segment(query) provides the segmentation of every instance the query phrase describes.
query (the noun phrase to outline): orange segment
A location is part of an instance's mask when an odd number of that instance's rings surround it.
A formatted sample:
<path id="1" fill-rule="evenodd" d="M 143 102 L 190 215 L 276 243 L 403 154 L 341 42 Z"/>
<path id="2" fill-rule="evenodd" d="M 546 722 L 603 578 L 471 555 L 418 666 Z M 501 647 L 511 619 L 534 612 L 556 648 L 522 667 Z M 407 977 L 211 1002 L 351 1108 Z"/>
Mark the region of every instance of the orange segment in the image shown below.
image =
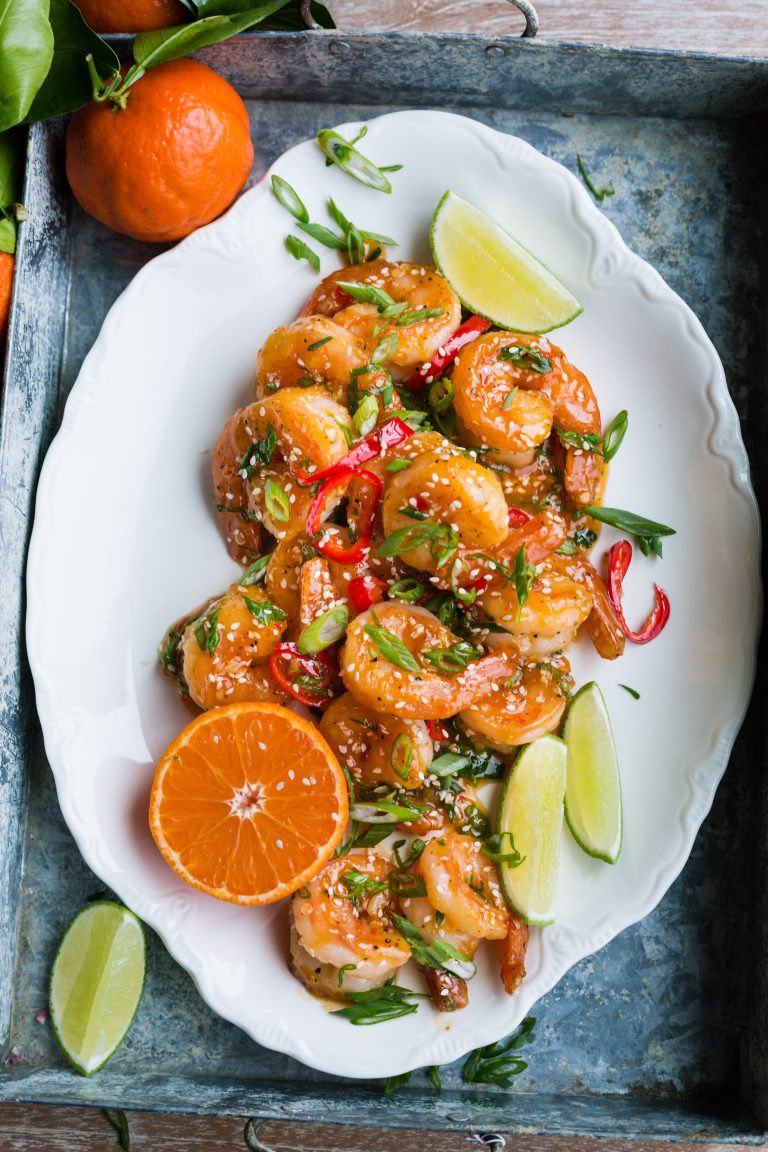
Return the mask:
<path id="1" fill-rule="evenodd" d="M 215 897 L 243 905 L 262 905 L 282 899 L 311 879 L 330 858 L 341 839 L 348 817 L 348 798 L 345 777 L 331 748 L 313 725 L 282 706 L 268 703 L 239 703 L 206 711 L 190 723 L 164 753 L 157 766 L 150 801 L 149 825 L 157 845 L 169 865 L 190 885 Z"/>

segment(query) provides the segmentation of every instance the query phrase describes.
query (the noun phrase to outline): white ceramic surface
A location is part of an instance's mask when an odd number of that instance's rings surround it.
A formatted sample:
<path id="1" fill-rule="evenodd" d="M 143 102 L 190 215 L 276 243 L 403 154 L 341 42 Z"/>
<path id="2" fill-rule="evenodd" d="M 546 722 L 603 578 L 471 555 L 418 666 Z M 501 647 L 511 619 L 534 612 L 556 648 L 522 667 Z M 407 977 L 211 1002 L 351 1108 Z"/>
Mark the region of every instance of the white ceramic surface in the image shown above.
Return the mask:
<path id="1" fill-rule="evenodd" d="M 28 572 L 28 646 L 45 740 L 64 816 L 90 868 L 159 933 L 175 958 L 191 972 L 207 1004 L 264 1044 L 328 1072 L 354 1077 L 379 1077 L 450 1060 L 508 1033 L 569 967 L 652 910 L 679 872 L 710 805 L 749 697 L 760 611 L 758 520 L 738 424 L 717 355 L 694 315 L 651 267 L 631 253 L 573 176 L 523 142 L 460 117 L 434 112 L 404 112 L 372 120 L 364 149 L 376 161 L 402 161 L 391 197 L 367 189 L 324 161 L 312 141 L 281 156 L 274 169 L 301 192 L 314 220 L 323 221 L 329 194 L 356 223 L 399 238 L 401 257 L 427 259 L 430 214 L 447 186 L 482 208 L 535 251 L 584 303 L 584 314 L 554 337 L 594 383 L 606 424 L 623 407 L 630 411 L 629 432 L 612 468 L 605 502 L 671 524 L 679 533 L 664 543 L 664 561 L 636 557 L 626 585 L 625 608 L 630 622 L 645 619 L 655 579 L 669 592 L 673 613 L 664 634 L 648 647 L 632 647 L 618 664 L 603 663 L 583 640 L 573 658 L 578 683 L 595 677 L 603 688 L 612 715 L 622 770 L 625 811 L 624 849 L 615 868 L 590 859 L 564 834 L 558 923 L 532 935 L 524 986 L 512 999 L 500 990 L 492 955 L 483 956 L 466 1011 L 446 1017 L 424 1003 L 415 1015 L 369 1029 L 332 1018 L 288 973 L 285 905 L 255 911 L 226 905 L 186 887 L 162 861 L 148 831 L 146 815 L 154 761 L 189 718 L 156 667 L 156 647 L 169 621 L 228 585 L 237 572 L 219 536 L 209 493 L 210 450 L 231 411 L 247 401 L 256 353 L 270 329 L 295 317 L 316 280 L 306 264 L 294 263 L 281 243 L 293 221 L 270 194 L 268 179 L 242 197 L 227 215 L 145 266 L 112 308 L 74 388 L 41 475 Z M 323 249 L 323 274 L 335 267 L 334 255 Z M 621 681 L 642 693 L 638 702 L 617 686 Z M 617 534 L 605 530 L 600 553 Z"/>

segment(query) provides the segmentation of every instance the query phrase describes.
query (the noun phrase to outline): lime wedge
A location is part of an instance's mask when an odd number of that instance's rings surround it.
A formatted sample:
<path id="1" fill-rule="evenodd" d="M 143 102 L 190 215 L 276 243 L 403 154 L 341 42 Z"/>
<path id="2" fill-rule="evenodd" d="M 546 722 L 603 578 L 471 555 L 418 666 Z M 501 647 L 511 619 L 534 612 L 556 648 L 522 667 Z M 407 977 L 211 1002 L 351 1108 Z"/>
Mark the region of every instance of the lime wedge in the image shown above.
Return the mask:
<path id="1" fill-rule="evenodd" d="M 113 902 L 96 902 L 86 906 L 71 921 L 59 946 L 52 969 L 50 987 L 50 1018 L 57 1038 L 67 1058 L 83 1075 L 90 1076 L 107 1061 L 121 1044 L 131 1025 L 143 991 L 146 963 L 146 946 L 143 928 L 139 920 L 127 909 Z"/>
<path id="2" fill-rule="evenodd" d="M 499 809 L 498 832 L 511 834 L 515 848 L 525 859 L 516 868 L 504 863 L 499 864 L 500 881 L 507 901 L 522 919 L 533 925 L 543 926 L 552 923 L 557 887 L 566 775 L 567 750 L 563 741 L 549 734 L 523 748 L 512 765 L 503 789 Z M 507 850 L 509 846 L 504 840 L 501 850 Z"/>
<path id="3" fill-rule="evenodd" d="M 568 705 L 562 733 L 568 749 L 565 808 L 568 825 L 577 843 L 588 854 L 612 864 L 618 859 L 622 840 L 622 806 L 618 762 L 609 717 L 603 696 L 596 682 L 590 682 L 579 690 Z"/>
<path id="4" fill-rule="evenodd" d="M 465 308 L 490 320 L 499 327 L 524 333 L 543 333 L 566 324 L 582 312 L 582 306 L 561 282 L 523 246 L 476 207 L 448 190 L 439 202 L 432 221 L 430 241 L 435 264 L 453 287 Z"/>

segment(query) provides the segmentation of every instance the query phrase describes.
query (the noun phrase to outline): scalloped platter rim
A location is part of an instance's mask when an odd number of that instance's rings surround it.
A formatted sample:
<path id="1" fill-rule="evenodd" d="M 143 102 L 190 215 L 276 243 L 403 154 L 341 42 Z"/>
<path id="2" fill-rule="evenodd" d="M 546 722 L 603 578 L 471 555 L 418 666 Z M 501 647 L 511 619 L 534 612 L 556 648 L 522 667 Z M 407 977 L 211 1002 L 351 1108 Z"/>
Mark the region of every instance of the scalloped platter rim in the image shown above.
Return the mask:
<path id="1" fill-rule="evenodd" d="M 328 168 L 312 140 L 292 148 L 226 215 L 147 264 L 113 306 L 80 372 L 41 474 L 28 567 L 27 641 L 41 723 L 63 813 L 89 867 L 156 931 L 212 1008 L 263 1044 L 326 1072 L 354 1078 L 383 1077 L 426 1065 L 447 1063 L 510 1032 L 568 969 L 654 909 L 684 865 L 724 770 L 750 696 L 761 607 L 758 516 L 737 417 L 717 354 L 694 314 L 650 266 L 631 252 L 573 175 L 523 141 L 466 118 L 441 112 L 408 111 L 370 120 L 365 150 L 377 163 L 403 162 L 385 197 Z M 625 814 L 624 848 L 615 868 L 584 856 L 564 832 L 558 922 L 532 934 L 526 982 L 514 997 L 504 996 L 490 954 L 481 958 L 467 1010 L 448 1017 L 423 1004 L 417 1014 L 368 1029 L 333 1018 L 288 972 L 285 905 L 255 910 L 226 905 L 186 887 L 163 863 L 148 832 L 146 813 L 154 762 L 189 718 L 156 667 L 157 642 L 170 621 L 228 584 L 237 573 L 218 535 L 208 489 L 209 452 L 230 412 L 247 401 L 256 352 L 269 331 L 297 314 L 316 281 L 306 264 L 293 263 L 282 246 L 292 222 L 270 193 L 269 176 L 274 169 L 303 194 L 313 219 L 322 220 L 329 194 L 356 223 L 399 238 L 399 257 L 429 260 L 427 239 L 432 210 L 448 186 L 489 213 L 546 263 L 585 305 L 582 316 L 553 336 L 592 381 L 606 422 L 624 406 L 630 410 L 630 431 L 612 468 L 605 501 L 674 525 L 662 562 L 637 556 L 626 585 L 626 610 L 640 621 L 648 610 L 651 580 L 657 579 L 671 596 L 672 616 L 663 636 L 646 648 L 632 648 L 616 667 L 600 661 L 581 640 L 573 661 L 578 683 L 597 678 L 609 703 L 622 767 Z M 719 490 L 721 545 L 699 562 L 711 540 L 708 493 Z M 641 691 L 639 702 L 619 688 L 619 679 Z M 333 254 L 323 252 L 323 275 L 336 267 Z M 716 595 L 719 613 L 701 613 Z M 616 537 L 606 529 L 599 550 Z"/>

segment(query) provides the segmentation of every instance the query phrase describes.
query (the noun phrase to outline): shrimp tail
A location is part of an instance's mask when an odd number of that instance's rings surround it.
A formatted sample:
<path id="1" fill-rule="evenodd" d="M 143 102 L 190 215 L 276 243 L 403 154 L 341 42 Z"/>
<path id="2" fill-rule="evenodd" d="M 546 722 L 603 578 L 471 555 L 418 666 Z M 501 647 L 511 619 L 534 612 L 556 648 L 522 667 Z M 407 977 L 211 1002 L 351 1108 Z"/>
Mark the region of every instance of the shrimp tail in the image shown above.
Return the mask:
<path id="1" fill-rule="evenodd" d="M 469 999 L 466 981 L 442 969 L 424 968 L 423 971 L 426 983 L 436 1010 L 443 1012 L 452 1012 L 466 1007 Z"/>
<path id="2" fill-rule="evenodd" d="M 525 956 L 529 939 L 529 926 L 514 916 L 508 920 L 508 932 L 504 938 L 496 941 L 496 949 L 500 964 L 500 975 L 505 991 L 508 995 L 514 994 L 521 985 L 526 973 L 525 964 Z"/>

